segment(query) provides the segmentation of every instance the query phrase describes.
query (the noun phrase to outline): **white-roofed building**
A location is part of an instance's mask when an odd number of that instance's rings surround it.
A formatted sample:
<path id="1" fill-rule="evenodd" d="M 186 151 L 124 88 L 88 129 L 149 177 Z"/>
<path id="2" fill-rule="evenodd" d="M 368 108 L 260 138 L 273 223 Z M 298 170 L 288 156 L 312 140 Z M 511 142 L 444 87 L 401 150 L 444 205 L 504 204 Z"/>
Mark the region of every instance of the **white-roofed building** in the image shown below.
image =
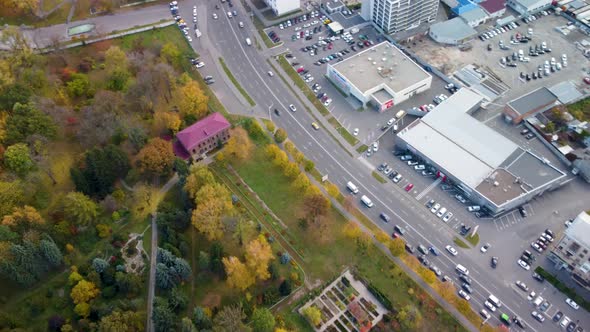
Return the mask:
<path id="1" fill-rule="evenodd" d="M 432 76 L 399 49 L 387 41 L 371 47 L 349 57 L 342 61 L 327 66 L 327 78 L 346 95 L 354 96 L 364 106 L 369 106 L 381 112 L 408 99 L 413 96 L 429 89 L 432 81 Z"/>
<path id="2" fill-rule="evenodd" d="M 493 215 L 515 208 L 545 191 L 559 186 L 565 178 L 566 174 L 548 162 L 525 150 L 470 115 L 480 107 L 483 97 L 470 89 L 463 88 L 443 102 L 421 119 L 416 120 L 397 134 L 399 140 L 396 144 L 408 150 L 439 171 L 439 175 L 445 177 L 456 185 L 471 201 L 484 207 Z"/>
<path id="3" fill-rule="evenodd" d="M 552 0 L 507 0 L 505 3 L 517 12 L 522 15 L 528 15 L 536 13 L 551 6 Z"/>
<path id="4" fill-rule="evenodd" d="M 292 12 L 296 11 L 300 9 L 300 0 L 263 0 L 273 11 L 275 15 L 280 16 Z"/>
<path id="5" fill-rule="evenodd" d="M 555 263 L 558 269 L 566 269 L 570 272 L 573 279 L 584 288 L 590 291 L 590 215 L 585 212 L 581 212 L 572 222 L 566 230 L 564 235 L 554 247 L 551 252 L 548 258 Z"/>
<path id="6" fill-rule="evenodd" d="M 478 33 L 460 17 L 455 17 L 455 18 L 445 21 L 433 24 L 429 29 L 429 36 L 435 41 L 439 43 L 453 45 L 461 44 L 473 38 Z"/>

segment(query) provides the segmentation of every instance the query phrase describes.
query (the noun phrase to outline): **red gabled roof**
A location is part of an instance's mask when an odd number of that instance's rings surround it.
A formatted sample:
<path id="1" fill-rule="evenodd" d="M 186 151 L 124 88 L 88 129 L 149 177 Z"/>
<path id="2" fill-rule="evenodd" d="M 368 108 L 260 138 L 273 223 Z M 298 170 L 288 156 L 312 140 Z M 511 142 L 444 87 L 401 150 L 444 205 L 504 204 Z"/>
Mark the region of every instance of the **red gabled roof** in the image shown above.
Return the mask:
<path id="1" fill-rule="evenodd" d="M 213 113 L 179 132 L 176 136 L 178 140 L 187 151 L 191 151 L 199 143 L 206 139 L 215 135 L 231 126 L 229 122 L 219 113 Z"/>
<path id="2" fill-rule="evenodd" d="M 488 0 L 481 2 L 479 5 L 485 9 L 489 14 L 492 14 L 506 8 L 506 1 L 504 0 Z"/>

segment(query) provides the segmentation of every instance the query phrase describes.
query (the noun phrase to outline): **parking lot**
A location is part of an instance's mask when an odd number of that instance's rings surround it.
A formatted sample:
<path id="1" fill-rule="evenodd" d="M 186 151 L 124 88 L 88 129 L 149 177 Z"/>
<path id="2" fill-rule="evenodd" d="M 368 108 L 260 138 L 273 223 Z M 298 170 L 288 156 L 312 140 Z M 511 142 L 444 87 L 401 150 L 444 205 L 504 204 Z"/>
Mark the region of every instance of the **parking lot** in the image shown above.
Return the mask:
<path id="1" fill-rule="evenodd" d="M 483 41 L 477 38 L 471 41 L 472 49 L 467 51 L 461 51 L 455 46 L 443 46 L 425 38 L 416 45 L 410 45 L 411 50 L 430 63 L 444 72 L 450 74 L 466 65 L 474 64 L 489 71 L 511 88 L 494 103 L 501 104 L 543 86 L 551 86 L 565 80 L 573 81 L 582 88 L 586 88 L 582 80 L 588 68 L 588 59 L 584 57 L 581 51 L 576 48 L 575 43 L 589 38 L 576 28 L 566 36 L 557 31 L 555 27 L 566 27 L 568 21 L 563 17 L 550 14 L 546 16 L 540 15 L 536 20 L 526 23 L 521 20 L 516 21 L 520 26 Z M 545 61 L 551 62 L 551 58 L 562 65 L 562 70 L 550 71 L 548 76 L 543 75 L 537 79 L 532 78 L 532 73 L 538 73 L 539 66 L 545 67 Z M 529 54 L 530 48 L 540 47 L 544 41 L 551 52 L 533 56 Z M 517 33 L 523 36 L 529 36 L 531 40 L 524 43 L 510 43 L 515 38 Z M 513 52 L 523 51 L 523 57 L 528 58 L 527 62 L 512 59 Z M 512 67 L 501 64 L 500 59 L 507 56 L 517 67 Z M 492 29 L 487 26 L 479 26 L 478 31 L 484 32 Z M 567 67 L 563 66 L 562 54 L 566 54 L 567 62 Z M 499 47 L 500 40 L 506 46 L 504 50 Z M 528 34 L 528 28 L 532 28 L 532 34 Z M 526 74 L 529 74 L 530 80 L 526 80 Z M 490 108 L 496 111 L 500 106 Z M 492 51 L 487 51 L 489 45 Z M 520 77 L 523 72 L 525 78 Z"/>
<path id="2" fill-rule="evenodd" d="M 330 40 L 330 34 L 326 26 L 319 23 L 306 27 L 310 22 L 321 21 L 320 17 L 315 17 L 298 23 L 294 23 L 281 29 L 276 26 L 265 30 L 268 34 L 272 30 L 284 42 L 284 46 L 293 57 L 289 59 L 296 69 L 303 67 L 306 72 L 303 76 L 314 77 L 307 83 L 311 87 L 318 83 L 321 89 L 315 89 L 316 94 L 325 93 L 331 101 L 327 107 L 334 117 L 351 133 L 358 127 L 357 138 L 364 144 L 370 144 L 382 133 L 381 129 L 388 120 L 401 109 L 406 109 L 423 105 L 433 104 L 433 98 L 438 95 L 450 93 L 443 87 L 446 83 L 434 75 L 431 87 L 427 92 L 417 95 L 406 101 L 389 109 L 385 113 L 380 113 L 374 110 L 361 108 L 360 102 L 353 97 L 346 97 L 325 78 L 327 63 L 335 63 L 364 50 L 372 44 L 380 43 L 384 40 L 373 27 L 366 27 L 352 35 L 353 39 L 350 44 L 340 37 Z M 330 56 L 334 57 L 326 63 L 320 64 L 319 60 Z M 305 37 L 307 30 L 310 35 L 307 41 Z M 299 33 L 299 39 L 292 37 Z M 303 50 L 307 47 L 312 49 Z"/>

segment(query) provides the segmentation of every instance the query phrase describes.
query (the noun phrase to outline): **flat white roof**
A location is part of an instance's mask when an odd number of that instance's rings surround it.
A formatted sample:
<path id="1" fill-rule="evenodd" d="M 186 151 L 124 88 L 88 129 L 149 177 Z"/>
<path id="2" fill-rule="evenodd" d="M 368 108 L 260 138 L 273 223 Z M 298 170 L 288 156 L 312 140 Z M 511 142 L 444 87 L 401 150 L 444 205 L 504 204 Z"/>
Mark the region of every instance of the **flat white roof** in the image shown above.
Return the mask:
<path id="1" fill-rule="evenodd" d="M 567 236 L 573 239 L 581 245 L 586 248 L 590 248 L 590 215 L 583 211 L 577 216 L 569 227 L 565 231 Z"/>
<path id="2" fill-rule="evenodd" d="M 497 168 L 516 150 L 518 146 L 471 116 L 467 112 L 479 107 L 483 98 L 478 94 L 466 88 L 462 88 L 421 119 L 417 120 L 397 135 L 430 160 L 434 161 L 445 170 L 473 189 Z"/>
<path id="3" fill-rule="evenodd" d="M 344 77 L 353 85 L 364 94 L 369 90 L 373 89 L 379 86 L 388 86 L 392 91 L 397 92 L 401 91 L 420 82 L 430 79 L 432 76 L 400 50 L 389 42 L 385 41 L 356 54 L 340 62 L 329 65 Z"/>

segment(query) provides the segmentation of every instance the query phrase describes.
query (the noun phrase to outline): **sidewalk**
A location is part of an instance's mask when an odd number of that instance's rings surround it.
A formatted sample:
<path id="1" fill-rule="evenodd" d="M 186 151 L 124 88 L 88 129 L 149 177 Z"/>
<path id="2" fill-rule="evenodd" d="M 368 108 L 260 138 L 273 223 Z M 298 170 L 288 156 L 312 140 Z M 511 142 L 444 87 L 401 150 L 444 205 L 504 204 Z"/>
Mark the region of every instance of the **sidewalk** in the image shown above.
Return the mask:
<path id="1" fill-rule="evenodd" d="M 311 182 L 318 186 L 326 196 L 330 198 L 332 205 L 342 213 L 348 220 L 357 224 L 362 231 L 370 235 L 375 245 L 389 258 L 397 265 L 426 292 L 443 308 L 449 312 L 456 320 L 468 330 L 474 332 L 479 330 L 452 305 L 443 298 L 433 289 L 419 276 L 402 261 L 398 257 L 394 257 L 386 247 L 375 239 L 374 235 L 371 230 L 366 227 L 363 223 L 359 221 L 342 206 L 338 201 L 328 194 L 323 185 L 310 176 L 309 177 Z"/>

